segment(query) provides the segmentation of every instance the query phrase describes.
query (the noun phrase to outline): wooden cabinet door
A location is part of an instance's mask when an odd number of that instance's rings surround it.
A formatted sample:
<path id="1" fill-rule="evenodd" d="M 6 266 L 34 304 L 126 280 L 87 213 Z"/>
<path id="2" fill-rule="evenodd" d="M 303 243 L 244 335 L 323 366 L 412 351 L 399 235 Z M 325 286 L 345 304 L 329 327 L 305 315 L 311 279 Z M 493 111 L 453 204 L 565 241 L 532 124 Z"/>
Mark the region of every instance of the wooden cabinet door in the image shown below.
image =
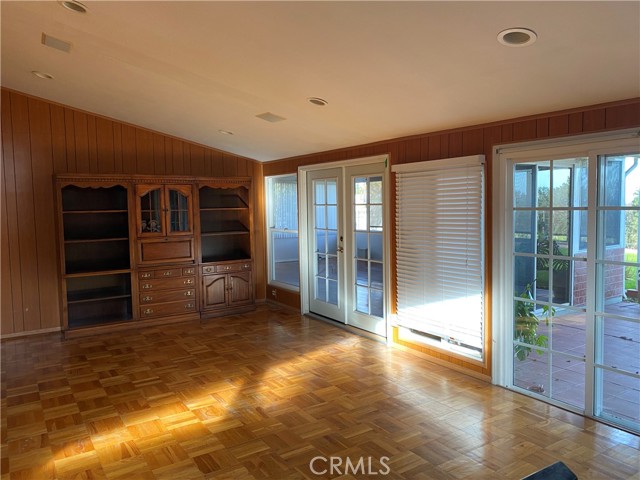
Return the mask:
<path id="1" fill-rule="evenodd" d="M 189 235 L 193 234 L 193 194 L 191 185 L 166 185 L 166 222 L 168 235 Z"/>
<path id="2" fill-rule="evenodd" d="M 193 194 L 191 185 L 148 185 L 136 185 L 137 210 L 136 220 L 138 235 L 142 237 L 185 235 L 193 235 Z"/>
<path id="3" fill-rule="evenodd" d="M 166 235 L 165 220 L 164 194 L 162 185 L 136 185 L 136 226 L 138 236 L 147 237 L 157 237 Z"/>
<path id="4" fill-rule="evenodd" d="M 253 291 L 251 279 L 251 272 L 241 272 L 237 273 L 232 273 L 228 274 L 229 290 L 229 306 L 243 305 L 244 304 L 252 303 L 253 299 Z"/>
<path id="5" fill-rule="evenodd" d="M 227 303 L 226 299 L 227 281 L 226 275 L 207 275 L 202 277 L 202 286 L 203 284 L 202 294 L 203 308 L 208 309 L 208 308 L 225 307 Z"/>

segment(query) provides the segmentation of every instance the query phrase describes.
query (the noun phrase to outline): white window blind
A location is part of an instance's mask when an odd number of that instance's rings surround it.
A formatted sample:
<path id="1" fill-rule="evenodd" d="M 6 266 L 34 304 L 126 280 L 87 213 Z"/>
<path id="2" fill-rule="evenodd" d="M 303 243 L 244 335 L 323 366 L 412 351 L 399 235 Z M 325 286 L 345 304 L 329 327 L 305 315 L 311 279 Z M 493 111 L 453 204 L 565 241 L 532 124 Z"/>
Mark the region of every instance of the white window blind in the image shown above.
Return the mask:
<path id="1" fill-rule="evenodd" d="M 484 156 L 474 156 L 393 166 L 396 175 L 397 321 L 400 327 L 425 334 L 426 338 L 446 349 L 453 350 L 477 358 L 482 358 L 484 337 L 484 221 L 483 216 L 484 194 Z"/>

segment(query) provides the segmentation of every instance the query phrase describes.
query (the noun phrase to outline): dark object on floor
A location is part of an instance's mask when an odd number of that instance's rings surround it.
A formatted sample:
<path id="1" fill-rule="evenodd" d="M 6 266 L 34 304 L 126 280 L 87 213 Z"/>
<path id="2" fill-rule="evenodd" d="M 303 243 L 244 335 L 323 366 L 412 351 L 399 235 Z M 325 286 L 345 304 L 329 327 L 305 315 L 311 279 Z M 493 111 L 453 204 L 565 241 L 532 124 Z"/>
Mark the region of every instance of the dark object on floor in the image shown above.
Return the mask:
<path id="1" fill-rule="evenodd" d="M 558 461 L 522 479 L 523 480 L 577 480 L 577 476 L 562 462 Z"/>

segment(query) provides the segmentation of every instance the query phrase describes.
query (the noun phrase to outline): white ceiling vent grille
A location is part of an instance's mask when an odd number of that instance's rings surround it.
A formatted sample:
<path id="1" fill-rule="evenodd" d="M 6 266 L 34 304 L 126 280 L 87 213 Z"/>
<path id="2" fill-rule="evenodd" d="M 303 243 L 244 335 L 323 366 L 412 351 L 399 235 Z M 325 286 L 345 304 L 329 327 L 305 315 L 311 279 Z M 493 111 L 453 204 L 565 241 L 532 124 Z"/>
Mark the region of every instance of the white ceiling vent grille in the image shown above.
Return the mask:
<path id="1" fill-rule="evenodd" d="M 41 41 L 43 45 L 53 48 L 66 53 L 69 53 L 71 49 L 71 43 L 64 41 L 46 34 L 43 31 Z"/>
<path id="2" fill-rule="evenodd" d="M 287 119 L 283 117 L 270 112 L 266 112 L 255 116 L 256 117 L 272 123 L 276 123 Z"/>

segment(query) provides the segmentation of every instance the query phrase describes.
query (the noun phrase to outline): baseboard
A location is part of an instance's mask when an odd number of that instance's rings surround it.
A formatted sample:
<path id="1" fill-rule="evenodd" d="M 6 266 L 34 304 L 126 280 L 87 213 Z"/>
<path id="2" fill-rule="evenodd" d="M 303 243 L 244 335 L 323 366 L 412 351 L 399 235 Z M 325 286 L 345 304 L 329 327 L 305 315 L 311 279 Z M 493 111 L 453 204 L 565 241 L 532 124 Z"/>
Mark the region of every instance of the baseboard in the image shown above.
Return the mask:
<path id="1" fill-rule="evenodd" d="M 418 350 L 402 345 L 396 343 L 392 341 L 388 344 L 394 348 L 417 356 L 437 365 L 446 367 L 450 369 L 489 383 L 492 381 L 491 377 L 455 364 L 444 360 L 439 359 L 433 356 Z"/>
<path id="2" fill-rule="evenodd" d="M 48 333 L 62 332 L 61 327 L 54 327 L 52 328 L 42 329 L 16 333 L 8 334 L 0 334 L 0 341 L 6 340 L 37 335 L 50 334 Z"/>
<path id="3" fill-rule="evenodd" d="M 288 311 L 292 313 L 300 313 L 300 309 L 292 306 L 275 301 L 268 299 L 267 298 L 264 302 L 265 305 L 280 308 L 284 310 Z"/>

